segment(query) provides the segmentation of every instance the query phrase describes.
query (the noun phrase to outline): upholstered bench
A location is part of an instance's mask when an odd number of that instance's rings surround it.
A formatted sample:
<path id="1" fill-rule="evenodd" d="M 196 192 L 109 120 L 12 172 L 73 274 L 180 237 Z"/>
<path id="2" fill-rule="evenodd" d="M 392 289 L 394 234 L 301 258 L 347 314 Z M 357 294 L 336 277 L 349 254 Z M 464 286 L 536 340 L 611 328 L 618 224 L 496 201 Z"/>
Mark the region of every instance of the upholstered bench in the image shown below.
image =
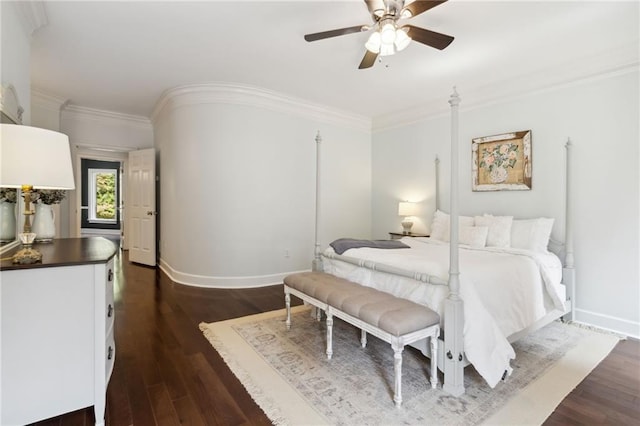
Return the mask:
<path id="1" fill-rule="evenodd" d="M 333 355 L 332 340 L 333 316 L 337 317 L 361 329 L 361 346 L 366 347 L 366 336 L 367 332 L 391 344 L 394 354 L 395 387 L 394 392 L 394 400 L 397 407 L 402 403 L 401 386 L 402 353 L 405 345 L 426 338 L 430 338 L 431 354 L 437 354 L 440 318 L 438 314 L 425 306 L 335 276 L 320 272 L 306 272 L 289 275 L 284 280 L 285 303 L 287 311 L 286 326 L 291 328 L 290 301 L 291 294 L 326 312 L 327 340 L 326 354 L 329 360 Z M 437 371 L 436 356 L 431 356 L 431 387 L 437 388 Z"/>

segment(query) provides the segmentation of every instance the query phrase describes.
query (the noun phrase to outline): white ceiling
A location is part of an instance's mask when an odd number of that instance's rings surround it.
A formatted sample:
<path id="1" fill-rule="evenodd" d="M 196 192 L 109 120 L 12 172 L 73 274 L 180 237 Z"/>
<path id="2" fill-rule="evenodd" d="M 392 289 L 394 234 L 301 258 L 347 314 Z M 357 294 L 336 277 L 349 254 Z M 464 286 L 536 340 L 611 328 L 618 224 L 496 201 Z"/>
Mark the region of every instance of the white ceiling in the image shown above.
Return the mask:
<path id="1" fill-rule="evenodd" d="M 463 97 L 489 98 L 543 87 L 627 66 L 638 66 L 639 5 L 637 1 L 616 2 L 554 1 L 473 1 L 451 0 L 410 20 L 411 24 L 454 36 L 455 40 L 446 50 L 440 51 L 414 42 L 405 50 L 366 70 L 358 70 L 368 33 L 359 33 L 308 43 L 303 38 L 304 34 L 372 22 L 363 0 L 323 1 L 234 1 L 194 2 L 79 2 L 45 1 L 48 23 L 32 36 L 32 85 L 40 91 L 69 100 L 72 105 L 148 117 L 163 91 L 182 85 L 215 82 L 236 83 L 260 87 L 322 105 L 371 117 L 379 117 L 433 102 L 445 103 L 453 85 L 457 85 Z"/>

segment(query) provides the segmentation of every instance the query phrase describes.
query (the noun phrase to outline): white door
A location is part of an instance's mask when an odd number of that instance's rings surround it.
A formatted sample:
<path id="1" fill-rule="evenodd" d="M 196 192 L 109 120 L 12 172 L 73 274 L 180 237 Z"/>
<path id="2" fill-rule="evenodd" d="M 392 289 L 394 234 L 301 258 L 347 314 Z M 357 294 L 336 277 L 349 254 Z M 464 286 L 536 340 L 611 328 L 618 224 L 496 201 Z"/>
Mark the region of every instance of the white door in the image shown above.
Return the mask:
<path id="1" fill-rule="evenodd" d="M 156 183 L 155 174 L 155 150 L 153 148 L 129 152 L 129 186 L 127 208 L 129 212 L 129 261 L 152 266 L 156 266 L 156 215 L 155 206 L 156 200 L 155 187 Z"/>

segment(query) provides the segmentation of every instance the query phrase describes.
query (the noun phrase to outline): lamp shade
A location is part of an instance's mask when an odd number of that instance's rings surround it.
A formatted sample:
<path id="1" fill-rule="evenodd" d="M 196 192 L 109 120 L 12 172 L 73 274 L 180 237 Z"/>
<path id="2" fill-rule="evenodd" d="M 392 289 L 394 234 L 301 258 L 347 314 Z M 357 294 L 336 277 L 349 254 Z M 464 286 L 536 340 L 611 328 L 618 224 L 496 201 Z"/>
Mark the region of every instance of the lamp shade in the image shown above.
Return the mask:
<path id="1" fill-rule="evenodd" d="M 365 45 L 365 48 L 371 52 L 376 54 L 380 52 L 381 42 L 381 37 L 379 32 L 375 30 L 371 35 Z"/>
<path id="2" fill-rule="evenodd" d="M 412 40 L 403 29 L 398 29 L 396 32 L 395 45 L 398 51 L 401 51 L 407 47 L 411 41 Z"/>
<path id="3" fill-rule="evenodd" d="M 416 203 L 410 202 L 399 202 L 398 211 L 398 215 L 401 216 L 413 216 L 417 215 L 418 211 L 418 206 Z"/>
<path id="4" fill-rule="evenodd" d="M 0 124 L 0 186 L 18 188 L 24 185 L 30 185 L 37 189 L 60 189 L 71 190 L 75 188 L 68 136 L 61 133 L 49 130 L 28 126 L 8 124 Z"/>

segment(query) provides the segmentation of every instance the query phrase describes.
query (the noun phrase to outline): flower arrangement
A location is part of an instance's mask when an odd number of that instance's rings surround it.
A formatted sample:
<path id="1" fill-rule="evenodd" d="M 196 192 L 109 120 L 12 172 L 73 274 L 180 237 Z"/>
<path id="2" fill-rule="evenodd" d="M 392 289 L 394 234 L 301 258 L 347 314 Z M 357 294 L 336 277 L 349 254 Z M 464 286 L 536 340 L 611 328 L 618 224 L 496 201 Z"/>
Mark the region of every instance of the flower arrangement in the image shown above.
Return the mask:
<path id="1" fill-rule="evenodd" d="M 32 191 L 32 201 L 40 203 L 49 205 L 54 204 L 58 204 L 66 198 L 66 190 L 51 190 L 37 189 Z"/>
<path id="2" fill-rule="evenodd" d="M 507 177 L 507 168 L 513 168 L 517 162 L 518 148 L 518 144 L 510 143 L 495 144 L 492 149 L 487 149 L 482 152 L 482 157 L 480 162 L 480 166 L 490 173 L 490 179 L 494 182 L 499 182 L 504 181 Z"/>
<path id="3" fill-rule="evenodd" d="M 0 188 L 0 201 L 4 201 L 10 203 L 16 203 L 17 199 L 17 190 L 14 188 Z"/>

